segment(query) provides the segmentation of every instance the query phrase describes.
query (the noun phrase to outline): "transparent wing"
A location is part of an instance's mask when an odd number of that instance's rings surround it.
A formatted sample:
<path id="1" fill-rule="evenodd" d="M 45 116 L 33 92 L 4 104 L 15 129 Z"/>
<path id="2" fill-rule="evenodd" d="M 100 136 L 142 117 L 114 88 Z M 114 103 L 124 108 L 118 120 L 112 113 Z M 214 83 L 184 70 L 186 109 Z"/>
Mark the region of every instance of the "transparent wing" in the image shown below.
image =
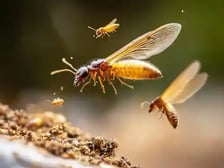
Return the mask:
<path id="1" fill-rule="evenodd" d="M 146 59 L 152 56 L 160 53 L 170 46 L 175 40 L 180 32 L 181 28 L 181 25 L 177 23 L 171 23 L 164 25 L 154 30 L 144 34 L 132 41 L 128 44 L 123 47 L 106 58 L 106 62 L 113 63 L 119 60 L 127 57 L 131 57 L 135 59 Z"/>
<path id="2" fill-rule="evenodd" d="M 188 84 L 196 75 L 198 72 L 200 68 L 200 63 L 199 61 L 195 61 L 192 63 L 182 72 L 180 74 L 168 87 L 163 93 L 161 96 L 163 99 L 169 102 L 173 102 L 171 101 L 176 98 L 183 90 Z"/>
<path id="3" fill-rule="evenodd" d="M 176 104 L 185 102 L 185 101 L 191 97 L 206 83 L 208 76 L 208 74 L 206 73 L 201 73 L 199 74 L 198 74 L 189 82 L 187 86 L 185 86 L 185 87 L 181 93 L 170 101 L 170 103 Z"/>
<path id="4" fill-rule="evenodd" d="M 117 19 L 118 18 L 114 18 L 111 22 L 106 25 L 105 27 L 110 25 L 116 23 Z"/>

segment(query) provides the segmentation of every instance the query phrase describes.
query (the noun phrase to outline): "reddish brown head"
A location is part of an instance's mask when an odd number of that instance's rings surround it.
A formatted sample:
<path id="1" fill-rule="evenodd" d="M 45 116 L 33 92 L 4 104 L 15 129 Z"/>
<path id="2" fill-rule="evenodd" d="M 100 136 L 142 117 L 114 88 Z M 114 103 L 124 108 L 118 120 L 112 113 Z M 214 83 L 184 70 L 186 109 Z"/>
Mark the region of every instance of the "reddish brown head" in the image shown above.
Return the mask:
<path id="1" fill-rule="evenodd" d="M 86 80 L 89 76 L 88 68 L 86 66 L 82 66 L 84 67 L 79 68 L 76 73 L 75 76 L 74 82 L 74 86 L 80 86 L 80 84 L 86 81 Z"/>
<path id="2" fill-rule="evenodd" d="M 104 30 L 103 32 L 103 28 L 98 28 L 96 31 L 96 36 L 99 37 L 103 34 Z"/>
<path id="3" fill-rule="evenodd" d="M 149 113 L 156 109 L 157 108 L 161 107 L 160 106 L 160 98 L 157 98 L 151 102 L 149 108 L 149 112 L 148 110 Z"/>

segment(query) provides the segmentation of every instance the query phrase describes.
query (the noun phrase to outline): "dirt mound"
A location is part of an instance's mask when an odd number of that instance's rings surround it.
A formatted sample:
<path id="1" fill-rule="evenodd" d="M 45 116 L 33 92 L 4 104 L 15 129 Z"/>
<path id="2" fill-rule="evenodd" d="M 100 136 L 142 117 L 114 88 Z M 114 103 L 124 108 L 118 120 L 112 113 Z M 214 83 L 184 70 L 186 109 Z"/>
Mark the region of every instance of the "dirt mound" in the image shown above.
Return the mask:
<path id="1" fill-rule="evenodd" d="M 118 143 L 113 139 L 107 139 L 103 137 L 93 137 L 89 134 L 84 132 L 78 128 L 71 125 L 66 119 L 63 115 L 51 112 L 29 113 L 23 110 L 11 110 L 8 106 L 0 104 L 0 134 L 4 135 L 9 136 L 12 141 L 17 139 L 22 140 L 26 143 L 31 143 L 46 150 L 52 154 L 60 157 L 64 159 L 73 159 L 81 161 L 90 163 L 92 165 L 98 165 L 102 163 L 118 167 L 125 168 L 136 168 L 139 166 L 134 166 L 124 157 L 116 157 L 116 148 L 118 147 Z"/>

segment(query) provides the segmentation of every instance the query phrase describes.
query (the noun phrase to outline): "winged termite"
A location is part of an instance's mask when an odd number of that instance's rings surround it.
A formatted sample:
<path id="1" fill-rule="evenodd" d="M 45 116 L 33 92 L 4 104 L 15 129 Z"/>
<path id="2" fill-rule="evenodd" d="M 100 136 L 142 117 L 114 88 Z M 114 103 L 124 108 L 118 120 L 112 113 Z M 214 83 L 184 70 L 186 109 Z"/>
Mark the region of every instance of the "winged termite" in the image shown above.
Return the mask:
<path id="1" fill-rule="evenodd" d="M 114 18 L 110 23 L 103 27 L 101 27 L 97 29 L 96 29 L 92 27 L 88 26 L 88 28 L 95 31 L 95 35 L 94 35 L 96 38 L 103 37 L 106 35 L 109 37 L 110 37 L 109 33 L 116 32 L 116 29 L 120 26 L 117 22 L 116 24 L 117 18 Z"/>
<path id="2" fill-rule="evenodd" d="M 202 73 L 198 73 L 200 68 L 200 63 L 199 61 L 195 61 L 189 65 L 169 86 L 162 94 L 162 95 L 154 100 L 150 103 L 146 101 L 141 104 L 141 108 L 142 107 L 146 104 L 150 105 L 149 106 L 149 112 L 150 112 L 157 109 L 166 115 L 170 123 L 173 127 L 174 128 L 176 128 L 178 124 L 178 118 L 177 113 L 173 105 L 176 104 L 185 102 L 188 99 L 192 96 L 204 85 L 206 81 L 208 76 L 207 73 L 203 72 Z"/>
<path id="3" fill-rule="evenodd" d="M 136 80 L 157 79 L 162 77 L 160 70 L 155 66 L 149 62 L 141 61 L 148 58 L 152 56 L 160 53 L 170 46 L 174 42 L 178 35 L 181 29 L 181 25 L 177 23 L 169 23 L 158 28 L 154 30 L 144 34 L 132 41 L 123 47 L 119 50 L 113 53 L 109 56 L 103 59 L 99 59 L 91 62 L 90 65 L 80 67 L 78 70 L 72 66 L 69 62 L 62 58 L 62 62 L 69 66 L 72 69 L 62 69 L 51 72 L 51 76 L 52 75 L 66 71 L 75 74 L 74 85 L 78 86 L 85 82 L 80 91 L 82 92 L 85 86 L 89 84 L 93 79 L 95 87 L 97 81 L 98 81 L 104 94 L 105 92 L 105 88 L 103 82 L 108 81 L 113 88 L 116 95 L 117 91 L 112 81 L 118 79 L 120 83 L 125 85 L 130 88 L 134 87 L 124 82 L 121 78 L 126 79 L 132 80 Z"/>

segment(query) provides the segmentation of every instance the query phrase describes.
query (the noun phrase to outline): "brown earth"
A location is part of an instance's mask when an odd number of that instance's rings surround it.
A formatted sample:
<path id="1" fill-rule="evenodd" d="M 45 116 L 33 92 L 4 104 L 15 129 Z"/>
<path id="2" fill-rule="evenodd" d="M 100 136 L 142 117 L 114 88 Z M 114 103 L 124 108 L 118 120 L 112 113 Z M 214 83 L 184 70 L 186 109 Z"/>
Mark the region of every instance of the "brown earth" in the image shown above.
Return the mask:
<path id="1" fill-rule="evenodd" d="M 118 143 L 113 139 L 108 139 L 99 136 L 95 137 L 85 132 L 78 128 L 71 125 L 62 114 L 58 114 L 51 112 L 28 113 L 23 110 L 14 110 L 10 109 L 7 105 L 0 104 L 0 134 L 10 138 L 11 141 L 17 140 L 21 140 L 27 144 L 33 144 L 45 150 L 51 154 L 59 157 L 65 159 L 71 159 L 78 160 L 82 162 L 87 162 L 91 165 L 98 165 L 103 163 L 117 167 L 124 168 L 137 168 L 138 166 L 133 165 L 127 158 L 123 157 L 116 157 L 116 150 L 118 147 Z"/>

